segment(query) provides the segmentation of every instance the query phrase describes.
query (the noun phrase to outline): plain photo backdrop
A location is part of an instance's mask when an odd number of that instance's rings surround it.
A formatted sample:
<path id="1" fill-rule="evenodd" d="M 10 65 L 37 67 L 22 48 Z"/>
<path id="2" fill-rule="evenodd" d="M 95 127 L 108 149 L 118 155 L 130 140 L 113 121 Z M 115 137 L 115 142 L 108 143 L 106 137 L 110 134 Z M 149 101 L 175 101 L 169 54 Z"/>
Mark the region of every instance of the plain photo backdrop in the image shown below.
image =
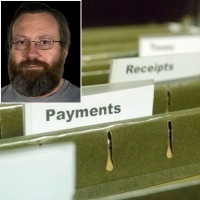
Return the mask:
<path id="1" fill-rule="evenodd" d="M 71 35 L 71 46 L 69 50 L 68 56 L 66 60 L 65 65 L 64 73 L 63 77 L 71 82 L 80 88 L 81 80 L 80 76 L 81 72 L 81 65 L 80 61 L 81 55 L 81 5 L 80 1 L 44 1 L 43 3 L 47 4 L 50 8 L 59 10 L 64 14 L 68 22 Z M 5 86 L 5 85 L 9 84 L 9 79 L 7 70 L 7 66 L 8 56 L 6 50 L 5 44 L 7 36 L 7 29 L 14 15 L 15 11 L 24 1 L 1 1 L 1 87 Z"/>

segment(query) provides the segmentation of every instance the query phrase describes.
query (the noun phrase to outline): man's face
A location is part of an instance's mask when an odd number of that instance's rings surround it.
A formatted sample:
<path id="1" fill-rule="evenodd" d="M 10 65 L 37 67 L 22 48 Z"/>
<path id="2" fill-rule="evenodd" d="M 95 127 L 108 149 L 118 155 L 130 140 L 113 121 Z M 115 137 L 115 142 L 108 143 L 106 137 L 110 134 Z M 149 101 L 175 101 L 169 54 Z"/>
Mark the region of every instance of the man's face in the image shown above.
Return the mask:
<path id="1" fill-rule="evenodd" d="M 9 67 L 9 75 L 11 82 L 16 90 L 22 94 L 26 96 L 41 96 L 46 94 L 50 92 L 58 85 L 63 74 L 64 66 L 65 59 L 67 55 L 67 50 L 63 50 L 58 42 L 55 42 L 52 48 L 47 50 L 42 50 L 37 48 L 33 42 L 31 42 L 26 50 L 17 50 L 12 47 L 10 51 L 9 58 L 8 69 Z M 36 39 L 47 38 L 51 38 L 56 41 L 60 40 L 59 30 L 58 23 L 52 15 L 45 13 L 40 13 L 32 14 L 26 13 L 19 16 L 15 22 L 13 26 L 12 33 L 12 39 L 18 39 L 22 38 L 30 41 L 35 41 Z"/>

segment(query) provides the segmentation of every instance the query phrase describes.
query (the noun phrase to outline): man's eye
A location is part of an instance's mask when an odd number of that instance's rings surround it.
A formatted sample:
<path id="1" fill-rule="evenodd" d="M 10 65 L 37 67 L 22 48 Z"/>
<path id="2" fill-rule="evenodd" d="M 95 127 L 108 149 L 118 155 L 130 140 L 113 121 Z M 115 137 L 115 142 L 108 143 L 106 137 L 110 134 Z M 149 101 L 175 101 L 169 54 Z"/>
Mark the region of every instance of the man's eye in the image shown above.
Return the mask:
<path id="1" fill-rule="evenodd" d="M 22 45 L 26 44 L 26 41 L 24 40 L 18 40 L 17 39 L 16 44 Z"/>
<path id="2" fill-rule="evenodd" d="M 40 44 L 44 45 L 48 45 L 52 42 L 50 40 L 44 39 L 45 40 L 40 40 Z"/>

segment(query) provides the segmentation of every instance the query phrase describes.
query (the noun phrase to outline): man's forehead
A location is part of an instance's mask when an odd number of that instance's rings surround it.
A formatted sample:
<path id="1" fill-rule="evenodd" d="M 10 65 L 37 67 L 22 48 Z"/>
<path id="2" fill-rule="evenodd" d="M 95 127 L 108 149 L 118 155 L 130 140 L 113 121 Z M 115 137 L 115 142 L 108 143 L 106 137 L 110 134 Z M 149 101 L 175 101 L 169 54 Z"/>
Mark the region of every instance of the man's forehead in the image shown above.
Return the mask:
<path id="1" fill-rule="evenodd" d="M 55 18 L 51 14 L 47 13 L 23 13 L 18 17 L 13 25 L 13 30 L 19 28 L 21 28 L 25 26 L 35 26 L 47 28 L 49 27 L 53 28 L 58 27 L 58 24 Z"/>
<path id="2" fill-rule="evenodd" d="M 35 14 L 29 13 L 22 13 L 17 19 L 13 25 L 12 32 L 13 37 L 15 37 L 18 35 L 25 37 L 32 38 L 48 35 L 50 37 L 60 38 L 59 37 L 59 31 L 58 24 L 55 18 L 51 14 L 45 13 L 33 13 Z"/>

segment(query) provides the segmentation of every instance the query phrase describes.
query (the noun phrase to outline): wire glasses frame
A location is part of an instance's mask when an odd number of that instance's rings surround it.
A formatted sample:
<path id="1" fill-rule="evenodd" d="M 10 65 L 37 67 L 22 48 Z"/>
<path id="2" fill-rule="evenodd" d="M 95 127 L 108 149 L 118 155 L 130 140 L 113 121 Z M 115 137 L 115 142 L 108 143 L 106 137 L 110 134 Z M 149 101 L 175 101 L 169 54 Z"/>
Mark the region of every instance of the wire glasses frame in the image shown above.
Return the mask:
<path id="1" fill-rule="evenodd" d="M 62 41 L 56 41 L 51 38 L 45 38 L 37 39 L 33 41 L 27 40 L 29 39 L 21 38 L 17 38 L 19 39 L 14 39 L 11 41 L 12 47 L 16 50 L 27 50 L 31 43 L 32 42 L 33 42 L 37 49 L 44 50 L 48 50 L 52 48 L 53 48 L 55 42 L 59 42 L 59 43 Z"/>

